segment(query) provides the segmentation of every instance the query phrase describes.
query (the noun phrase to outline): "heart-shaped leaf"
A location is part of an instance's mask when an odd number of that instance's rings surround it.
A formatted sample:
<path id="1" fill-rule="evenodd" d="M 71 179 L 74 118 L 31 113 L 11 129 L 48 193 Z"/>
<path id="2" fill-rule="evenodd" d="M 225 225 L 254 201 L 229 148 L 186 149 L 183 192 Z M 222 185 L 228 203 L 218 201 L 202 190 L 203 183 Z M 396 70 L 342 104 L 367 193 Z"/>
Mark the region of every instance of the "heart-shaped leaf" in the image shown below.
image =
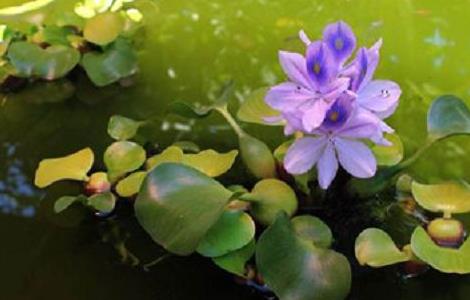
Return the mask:
<path id="1" fill-rule="evenodd" d="M 409 253 L 399 250 L 389 235 L 381 229 L 375 228 L 368 228 L 361 232 L 361 233 L 357 238 L 355 244 L 355 254 L 357 259 L 361 265 L 367 265 L 373 267 L 380 267 L 395 264 L 401 262 L 407 261 L 411 258 Z"/>
<path id="2" fill-rule="evenodd" d="M 442 272 L 449 273 L 467 274 L 470 273 L 470 239 L 468 239 L 457 249 L 441 247 L 436 244 L 427 233 L 425 229 L 421 227 L 417 227 L 413 233 L 411 240 L 411 245 L 413 252 L 417 257 L 430 265 L 434 268 Z"/>
<path id="3" fill-rule="evenodd" d="M 152 238 L 170 252 L 181 255 L 188 255 L 194 252 L 210 228 L 215 225 L 223 213 L 224 209 L 233 193 L 226 189 L 218 182 L 195 169 L 184 165 L 173 163 L 164 163 L 151 170 L 146 178 L 135 202 L 135 211 L 138 221 Z"/>
<path id="4" fill-rule="evenodd" d="M 113 139 L 118 140 L 129 140 L 135 136 L 139 128 L 143 123 L 135 120 L 118 115 L 115 115 L 110 118 L 108 125 L 108 130 L 107 128 L 108 133 Z"/>
<path id="5" fill-rule="evenodd" d="M 223 269 L 229 272 L 239 276 L 245 276 L 246 270 L 246 262 L 252 257 L 255 252 L 256 244 L 254 239 L 247 244 L 247 245 L 242 248 L 229 253 L 223 256 L 213 258 L 213 262 L 218 266 Z"/>
<path id="6" fill-rule="evenodd" d="M 98 211 L 103 213 L 107 213 L 111 212 L 114 208 L 115 207 L 116 199 L 113 193 L 109 192 L 104 192 L 106 193 L 102 193 L 94 195 L 88 198 L 87 204 L 91 207 Z"/>
<path id="7" fill-rule="evenodd" d="M 129 42 L 122 39 L 117 39 L 110 47 L 106 49 L 104 53 L 92 52 L 86 53 L 83 57 L 81 63 L 91 81 L 97 86 L 105 86 L 113 83 L 123 78 L 134 75 L 138 71 L 137 58 Z"/>
<path id="8" fill-rule="evenodd" d="M 298 237 L 308 241 L 313 241 L 314 245 L 321 248 L 329 248 L 333 242 L 333 238 L 332 233 L 329 227 L 320 219 L 316 217 L 308 215 L 303 215 L 294 217 L 291 221 L 294 230 Z"/>
<path id="9" fill-rule="evenodd" d="M 148 172 L 142 171 L 138 172 L 136 172 L 128 176 L 120 181 L 119 182 L 116 186 L 116 191 L 119 196 L 124 197 L 130 197 L 138 193 L 147 173 Z"/>
<path id="10" fill-rule="evenodd" d="M 418 204 L 427 210 L 435 212 L 456 213 L 463 213 L 470 212 L 470 188 L 462 183 L 453 182 L 431 185 L 420 184 L 420 183 L 414 181 L 412 184 L 412 193 Z"/>
<path id="11" fill-rule="evenodd" d="M 280 214 L 274 223 L 263 233 L 258 241 L 256 249 L 256 260 L 258 269 L 266 283 L 281 300 L 332 300 L 345 299 L 350 289 L 351 283 L 351 272 L 348 260 L 342 255 L 332 250 L 317 247 L 312 243 L 297 236 L 286 214 Z"/>
<path id="12" fill-rule="evenodd" d="M 221 175 L 228 171 L 232 166 L 238 154 L 238 150 L 233 150 L 229 152 L 225 153 L 219 153 L 211 149 L 200 152 L 196 154 L 185 154 L 182 158 L 182 163 L 192 167 L 202 172 L 211 177 L 216 177 Z"/>
<path id="13" fill-rule="evenodd" d="M 284 123 L 281 121 L 268 122 L 268 121 L 280 116 L 280 113 L 268 106 L 264 100 L 265 96 L 267 92 L 268 88 L 261 88 L 254 91 L 244 100 L 239 109 L 237 115 L 238 119 L 245 122 L 261 124 L 266 125 L 281 125 Z"/>
<path id="14" fill-rule="evenodd" d="M 47 48 L 43 49 L 36 45 L 28 42 L 18 42 L 12 43 L 8 50 L 8 54 L 7 55 L 11 63 L 15 68 L 18 76 L 27 77 L 37 76 L 44 79 L 53 80 L 62 77 L 72 70 L 78 63 L 80 59 L 80 55 L 78 51 L 69 47 L 61 45 L 54 45 Z"/>
<path id="15" fill-rule="evenodd" d="M 254 237 L 255 233 L 255 226 L 254 222 L 248 214 L 242 211 L 230 210 L 226 210 L 215 224 L 209 230 L 198 246 L 197 248 L 197 252 L 206 257 L 219 257 L 241 248 L 248 244 Z"/>
<path id="16" fill-rule="evenodd" d="M 103 46 L 108 44 L 114 41 L 119 35 L 122 31 L 124 27 L 124 22 L 123 18 L 119 14 L 111 12 L 104 12 L 106 13 L 99 14 L 87 20 L 83 31 L 83 35 L 86 40 L 92 43 Z"/>
<path id="17" fill-rule="evenodd" d="M 41 161 L 35 175 L 35 185 L 40 188 L 43 188 L 57 181 L 67 179 L 72 180 L 87 181 L 87 174 L 90 170 L 94 161 L 94 154 L 90 148 L 86 148 L 77 152 L 67 156 L 59 158 L 47 159 Z"/>
<path id="18" fill-rule="evenodd" d="M 133 142 L 127 141 L 118 141 L 110 145 L 106 150 L 104 154 L 104 162 L 108 170 L 111 181 L 127 173 L 135 170 L 141 167 L 145 161 L 146 155 L 145 150 L 139 145 Z"/>
<path id="19" fill-rule="evenodd" d="M 376 158 L 378 165 L 385 166 L 392 166 L 398 164 L 403 158 L 404 152 L 404 148 L 402 142 L 400 138 L 397 134 L 385 134 L 385 138 L 393 144 L 389 146 L 377 145 L 372 146 L 372 150 Z"/>
<path id="20" fill-rule="evenodd" d="M 428 132 L 429 136 L 432 140 L 436 140 L 444 138 L 448 136 L 459 134 L 470 134 L 470 110 L 461 99 L 451 95 L 446 95 L 437 98 L 432 104 L 428 113 L 427 122 Z"/>

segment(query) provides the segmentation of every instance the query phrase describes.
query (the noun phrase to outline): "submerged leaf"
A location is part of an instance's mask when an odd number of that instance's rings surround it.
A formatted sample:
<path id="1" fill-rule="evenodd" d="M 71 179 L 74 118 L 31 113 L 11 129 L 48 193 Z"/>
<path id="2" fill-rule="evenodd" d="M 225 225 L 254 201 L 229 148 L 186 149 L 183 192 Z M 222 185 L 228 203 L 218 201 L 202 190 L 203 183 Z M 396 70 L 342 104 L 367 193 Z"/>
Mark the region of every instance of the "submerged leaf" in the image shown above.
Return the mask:
<path id="1" fill-rule="evenodd" d="M 412 192 L 414 197 L 418 204 L 427 210 L 435 212 L 462 213 L 470 212 L 470 188 L 464 184 L 453 182 L 431 185 L 420 184 L 420 183 L 414 181 L 412 184 Z"/>
<path id="2" fill-rule="evenodd" d="M 225 153 L 219 153 L 211 149 L 200 152 L 196 154 L 184 154 L 182 158 L 182 163 L 192 167 L 202 172 L 211 177 L 216 177 L 221 175 L 228 171 L 232 166 L 238 154 L 238 150 L 233 150 L 229 152 Z"/>
<path id="3" fill-rule="evenodd" d="M 108 170 L 111 181 L 124 174 L 135 170 L 141 167 L 144 162 L 145 162 L 146 156 L 145 150 L 139 145 L 133 142 L 125 141 L 118 141 L 110 145 L 106 150 L 104 154 L 104 162 Z"/>
<path id="4" fill-rule="evenodd" d="M 143 123 L 135 120 L 118 115 L 115 115 L 110 118 L 108 125 L 108 133 L 113 139 L 118 140 L 127 140 L 133 138 L 136 134 L 139 128 Z"/>
<path id="5" fill-rule="evenodd" d="M 461 99 L 451 95 L 447 95 L 436 98 L 433 103 L 428 113 L 427 122 L 428 132 L 431 139 L 436 140 L 444 138 L 451 135 L 460 134 L 470 134 L 470 110 Z"/>
<path id="6" fill-rule="evenodd" d="M 254 239 L 245 246 L 240 249 L 236 250 L 225 255 L 213 258 L 213 262 L 218 266 L 223 269 L 229 272 L 239 276 L 245 276 L 246 270 L 246 262 L 252 257 L 255 252 L 256 245 Z"/>
<path id="7" fill-rule="evenodd" d="M 94 154 L 90 148 L 86 148 L 73 154 L 60 158 L 46 159 L 41 161 L 35 175 L 35 185 L 40 188 L 43 188 L 57 181 L 68 179 L 83 181 L 87 180 L 87 174 L 90 170 L 94 161 Z"/>
<path id="8" fill-rule="evenodd" d="M 131 174 L 122 180 L 116 185 L 116 191 L 119 196 L 124 197 L 130 197 L 138 193 L 147 173 L 148 172 L 142 171 Z"/>
<path id="9" fill-rule="evenodd" d="M 372 146 L 372 150 L 376 158 L 378 165 L 385 166 L 392 166 L 398 164 L 403 158 L 404 152 L 404 148 L 402 142 L 400 138 L 397 134 L 385 134 L 385 138 L 393 144 L 389 146 L 377 145 Z"/>
<path id="10" fill-rule="evenodd" d="M 268 106 L 264 100 L 268 88 L 261 88 L 252 92 L 244 101 L 241 105 L 238 111 L 237 115 L 238 119 L 245 122 L 254 123 L 265 125 L 282 125 L 283 121 L 267 122 L 267 120 L 280 116 L 280 113 Z"/>

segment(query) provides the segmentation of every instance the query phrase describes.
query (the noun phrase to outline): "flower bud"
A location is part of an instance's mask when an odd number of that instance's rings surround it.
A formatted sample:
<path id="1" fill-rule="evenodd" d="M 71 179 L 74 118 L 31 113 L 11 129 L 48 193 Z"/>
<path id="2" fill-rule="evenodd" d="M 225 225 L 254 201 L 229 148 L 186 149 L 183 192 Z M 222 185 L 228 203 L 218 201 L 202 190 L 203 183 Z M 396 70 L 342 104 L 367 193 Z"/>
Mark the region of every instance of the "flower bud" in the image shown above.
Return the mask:
<path id="1" fill-rule="evenodd" d="M 276 170 L 275 161 L 272 153 L 265 143 L 251 136 L 245 134 L 240 136 L 239 141 L 240 150 L 241 156 L 246 166 L 255 177 L 260 178 L 272 178 L 276 177 Z"/>
<path id="2" fill-rule="evenodd" d="M 430 236 L 434 241 L 437 244 L 442 247 L 457 248 L 463 243 L 465 236 L 465 231 L 463 225 L 460 221 L 455 219 L 441 218 L 437 218 L 430 222 L 427 227 L 427 231 Z"/>
<path id="3" fill-rule="evenodd" d="M 89 179 L 85 186 L 85 194 L 89 196 L 96 194 L 103 193 L 109 191 L 111 187 L 107 174 L 103 172 L 98 172 L 92 174 Z"/>

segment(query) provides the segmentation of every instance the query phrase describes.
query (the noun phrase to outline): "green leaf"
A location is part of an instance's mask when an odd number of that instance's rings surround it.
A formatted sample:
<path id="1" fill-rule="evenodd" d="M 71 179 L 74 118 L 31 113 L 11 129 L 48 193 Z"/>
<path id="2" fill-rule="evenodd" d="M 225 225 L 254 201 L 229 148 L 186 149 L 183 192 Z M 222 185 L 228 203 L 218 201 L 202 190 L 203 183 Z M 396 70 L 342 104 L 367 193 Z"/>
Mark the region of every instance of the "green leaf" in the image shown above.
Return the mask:
<path id="1" fill-rule="evenodd" d="M 17 6 L 13 6 L 7 7 L 0 9 L 0 16 L 7 16 L 23 14 L 32 11 L 37 10 L 41 8 L 46 6 L 54 1 L 55 0 L 37 0 L 33 1 L 27 2 Z"/>
<path id="2" fill-rule="evenodd" d="M 35 174 L 35 185 L 40 188 L 43 188 L 57 181 L 69 179 L 70 180 L 87 181 L 87 174 L 90 170 L 94 161 L 94 154 L 90 148 L 86 148 L 77 152 L 67 156 L 59 158 L 47 159 L 41 161 Z"/>
<path id="3" fill-rule="evenodd" d="M 147 173 L 148 172 L 142 171 L 131 174 L 122 180 L 116 185 L 116 191 L 119 196 L 124 197 L 130 197 L 138 193 Z"/>
<path id="4" fill-rule="evenodd" d="M 168 112 L 171 113 L 187 118 L 191 118 L 196 119 L 204 118 L 210 115 L 213 109 L 212 107 L 196 107 L 188 103 L 179 101 L 171 102 L 168 106 Z"/>
<path id="5" fill-rule="evenodd" d="M 143 122 L 136 121 L 119 115 L 115 115 L 110 118 L 108 125 L 108 130 L 107 128 L 108 133 L 113 139 L 118 140 L 129 140 L 135 136 L 139 128 L 143 123 Z"/>
<path id="6" fill-rule="evenodd" d="M 368 228 L 361 232 L 361 233 L 357 238 L 355 244 L 355 254 L 357 259 L 361 265 L 367 265 L 373 267 L 381 267 L 407 261 L 411 258 L 410 254 L 399 250 L 389 235 L 381 229 L 375 228 Z"/>
<path id="7" fill-rule="evenodd" d="M 243 161 L 246 166 L 250 171 L 256 178 L 272 178 L 276 177 L 276 167 L 275 160 L 271 151 L 265 143 L 247 134 L 244 134 L 239 137 L 239 144 L 241 156 Z"/>
<path id="8" fill-rule="evenodd" d="M 436 244 L 422 227 L 417 227 L 413 233 L 411 240 L 411 245 L 413 252 L 417 257 L 430 265 L 434 268 L 442 272 L 449 273 L 466 274 L 470 273 L 470 239 L 468 239 L 463 243 L 459 249 L 441 247 Z"/>
<path id="9" fill-rule="evenodd" d="M 171 146 L 167 148 L 161 153 L 156 155 L 155 155 L 147 159 L 146 166 L 147 169 L 150 170 L 154 168 L 163 163 L 172 162 L 177 163 L 181 163 L 181 162 L 183 158 L 183 152 L 180 147 L 175 146 Z"/>
<path id="10" fill-rule="evenodd" d="M 258 241 L 256 249 L 256 260 L 258 269 L 266 283 L 281 300 L 330 300 L 345 299 L 350 289 L 351 283 L 351 272 L 348 260 L 342 255 L 332 250 L 317 247 L 312 243 L 304 240 L 297 236 L 286 214 L 280 214 L 274 223 L 263 233 Z"/>
<path id="11" fill-rule="evenodd" d="M 62 196 L 61 198 L 57 199 L 55 203 L 54 204 L 54 212 L 56 213 L 60 213 L 65 210 L 73 204 L 73 203 L 82 201 L 83 199 L 87 199 L 83 196 L 82 195 L 78 196 Z"/>
<path id="12" fill-rule="evenodd" d="M 80 59 L 80 53 L 75 49 L 61 45 L 54 45 L 44 49 L 41 48 L 37 45 L 27 42 L 24 41 L 12 43 L 10 47 L 7 55 L 11 63 L 15 68 L 18 74 L 16 75 L 23 77 L 32 77 L 37 76 L 44 79 L 53 80 L 64 76 L 72 70 L 78 63 Z"/>
<path id="13" fill-rule="evenodd" d="M 470 134 L 470 111 L 462 100 L 452 95 L 446 95 L 437 98 L 432 104 L 428 114 L 427 121 L 428 133 L 431 140 L 436 140 L 444 138 L 448 136 L 459 134 Z"/>
<path id="14" fill-rule="evenodd" d="M 282 163 L 287 152 L 287 151 L 294 141 L 295 140 L 288 140 L 280 145 L 274 150 L 273 154 L 275 158 L 277 161 Z"/>
<path id="15" fill-rule="evenodd" d="M 433 185 L 425 185 L 414 181 L 412 184 L 412 193 L 418 204 L 427 210 L 435 212 L 456 213 L 463 213 L 470 212 L 470 188 L 462 183 L 451 182 Z"/>
<path id="16" fill-rule="evenodd" d="M 156 242 L 172 253 L 183 255 L 188 255 L 194 252 L 210 228 L 215 225 L 223 213 L 224 209 L 233 193 L 226 189 L 218 182 L 193 168 L 184 165 L 173 163 L 163 163 L 150 171 L 146 178 L 135 202 L 135 213 L 140 224 L 152 238 Z"/>
<path id="17" fill-rule="evenodd" d="M 239 276 L 245 276 L 246 270 L 246 262 L 252 257 L 255 252 L 256 244 L 254 238 L 247 245 L 242 248 L 229 253 L 223 256 L 216 257 L 212 259 L 215 264 L 221 268 L 229 272 Z"/>
<path id="18" fill-rule="evenodd" d="M 255 224 L 251 217 L 246 212 L 235 210 L 226 210 L 215 224 L 211 227 L 197 247 L 197 252 L 206 257 L 219 257 L 241 248 L 248 244 L 254 237 L 255 233 Z"/>
<path id="19" fill-rule="evenodd" d="M 116 42 L 106 49 L 104 53 L 92 52 L 86 53 L 83 57 L 81 63 L 91 81 L 97 86 L 102 87 L 114 83 L 121 79 L 134 75 L 138 70 L 137 57 L 129 42 L 119 38 Z"/>
<path id="20" fill-rule="evenodd" d="M 74 30 L 70 27 L 64 27 L 53 25 L 49 25 L 45 27 L 44 27 L 41 33 L 43 38 L 43 42 L 53 45 L 61 44 L 59 45 L 69 46 L 70 44 L 68 37 L 68 36 L 73 35 L 74 35 Z"/>
<path id="21" fill-rule="evenodd" d="M 104 192 L 106 193 L 102 193 L 94 195 L 88 198 L 87 204 L 96 210 L 103 213 L 107 213 L 111 212 L 114 208 L 115 207 L 116 199 L 113 193 L 109 192 Z"/>
<path id="22" fill-rule="evenodd" d="M 371 148 L 377 160 L 378 165 L 385 166 L 392 166 L 398 164 L 403 158 L 404 152 L 404 148 L 402 142 L 400 138 L 397 134 L 385 134 L 385 138 L 393 144 L 391 146 L 375 145 Z"/>
<path id="23" fill-rule="evenodd" d="M 333 238 L 332 233 L 329 227 L 320 219 L 316 217 L 308 215 L 303 215 L 301 216 L 296 216 L 291 220 L 293 228 L 298 237 L 307 241 L 313 242 L 315 246 L 322 248 L 329 248 L 333 242 Z"/>
<path id="24" fill-rule="evenodd" d="M 211 177 L 216 177 L 221 175 L 227 172 L 232 166 L 238 154 L 238 150 L 233 150 L 229 152 L 225 153 L 219 153 L 211 149 L 205 150 L 196 154 L 184 154 L 181 162 L 186 165 L 190 166 L 202 172 Z"/>
<path id="25" fill-rule="evenodd" d="M 119 35 L 122 31 L 124 27 L 124 20 L 119 14 L 110 12 L 104 12 L 106 13 L 99 14 L 87 20 L 83 31 L 83 35 L 86 40 L 92 43 L 103 46 L 108 44 L 114 41 Z"/>
<path id="26" fill-rule="evenodd" d="M 122 175 L 140 168 L 145 161 L 146 157 L 145 150 L 139 145 L 133 142 L 127 141 L 118 141 L 110 145 L 106 150 L 104 154 L 104 162 L 108 170 L 111 181 Z"/>
<path id="27" fill-rule="evenodd" d="M 265 125 L 281 125 L 284 123 L 281 121 L 272 123 L 270 122 L 266 122 L 266 118 L 271 118 L 280 116 L 280 113 L 268 106 L 264 100 L 266 94 L 269 88 L 261 88 L 252 92 L 244 101 L 241 105 L 238 111 L 237 116 L 238 119 L 245 122 L 260 124 Z"/>
<path id="28" fill-rule="evenodd" d="M 297 209 L 297 199 L 295 194 L 291 187 L 282 181 L 275 179 L 265 179 L 258 182 L 254 187 L 250 194 L 240 198 L 242 200 L 248 200 L 252 202 L 251 209 L 251 213 L 256 220 L 265 225 L 272 224 L 276 218 L 277 214 L 281 211 L 285 212 L 291 217 Z M 249 196 L 249 200 L 245 198 Z"/>

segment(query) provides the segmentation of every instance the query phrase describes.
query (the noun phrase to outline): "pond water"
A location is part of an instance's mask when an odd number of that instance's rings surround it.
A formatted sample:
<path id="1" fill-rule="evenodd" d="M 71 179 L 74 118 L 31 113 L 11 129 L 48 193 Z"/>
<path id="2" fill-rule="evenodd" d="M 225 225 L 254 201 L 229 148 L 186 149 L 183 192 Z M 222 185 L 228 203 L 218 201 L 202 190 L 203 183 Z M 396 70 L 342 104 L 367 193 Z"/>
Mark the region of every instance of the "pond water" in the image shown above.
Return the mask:
<path id="1" fill-rule="evenodd" d="M 90 145 L 99 155 L 111 141 L 106 134 L 106 125 L 110 115 L 119 114 L 138 119 L 152 118 L 156 122 L 145 129 L 145 137 L 159 145 L 166 146 L 177 140 L 189 140 L 221 151 L 236 148 L 236 137 L 218 116 L 196 122 L 166 116 L 166 104 L 176 100 L 206 103 L 216 94 L 219 87 L 228 80 L 234 80 L 236 87 L 234 104 L 254 89 L 281 81 L 283 77 L 277 59 L 278 49 L 304 51 L 296 33 L 302 28 L 312 37 L 318 37 L 325 24 L 340 19 L 347 21 L 355 30 L 360 44 L 370 45 L 381 36 L 384 40 L 377 77 L 397 81 L 403 90 L 400 107 L 390 122 L 403 139 L 407 153 L 411 153 L 424 141 L 426 112 L 433 97 L 450 92 L 459 96 L 470 106 L 470 34 L 469 1 L 439 1 L 385 0 L 381 1 L 271 0 L 170 0 L 146 1 L 140 1 L 148 23 L 145 36 L 141 37 L 139 55 L 141 70 L 135 86 L 128 88 L 106 88 L 101 91 L 84 85 L 72 98 L 60 103 L 51 103 L 48 96 L 22 97 L 8 96 L 0 98 L 0 233 L 0 299 L 264 299 L 259 294 L 247 287 L 236 284 L 231 277 L 198 256 L 187 258 L 170 257 L 148 270 L 121 263 L 122 247 L 114 241 L 127 236 L 126 247 L 144 262 L 150 261 L 164 254 L 140 228 L 133 217 L 123 208 L 122 216 L 113 223 L 96 220 L 77 207 L 62 215 L 54 215 L 50 206 L 59 195 L 74 193 L 80 188 L 70 183 L 58 184 L 46 191 L 38 191 L 32 184 L 34 171 L 41 159 L 67 154 Z M 470 297 L 470 277 L 441 275 L 433 272 L 412 280 L 403 280 L 393 269 L 379 270 L 356 268 L 350 299 L 409 299 L 464 300 Z M 454 137 L 428 151 L 410 171 L 415 176 L 429 182 L 460 178 L 470 179 L 470 138 Z M 72 1 L 57 1 L 39 12 L 21 18 L 27 20 L 50 19 L 72 5 Z M 280 129 L 267 129 L 257 126 L 247 126 L 247 131 L 265 140 L 272 148 L 283 140 Z M 0 7 L 26 2 L 17 0 L 2 0 Z M 0 23 L 17 23 L 19 18 L 0 18 Z"/>

